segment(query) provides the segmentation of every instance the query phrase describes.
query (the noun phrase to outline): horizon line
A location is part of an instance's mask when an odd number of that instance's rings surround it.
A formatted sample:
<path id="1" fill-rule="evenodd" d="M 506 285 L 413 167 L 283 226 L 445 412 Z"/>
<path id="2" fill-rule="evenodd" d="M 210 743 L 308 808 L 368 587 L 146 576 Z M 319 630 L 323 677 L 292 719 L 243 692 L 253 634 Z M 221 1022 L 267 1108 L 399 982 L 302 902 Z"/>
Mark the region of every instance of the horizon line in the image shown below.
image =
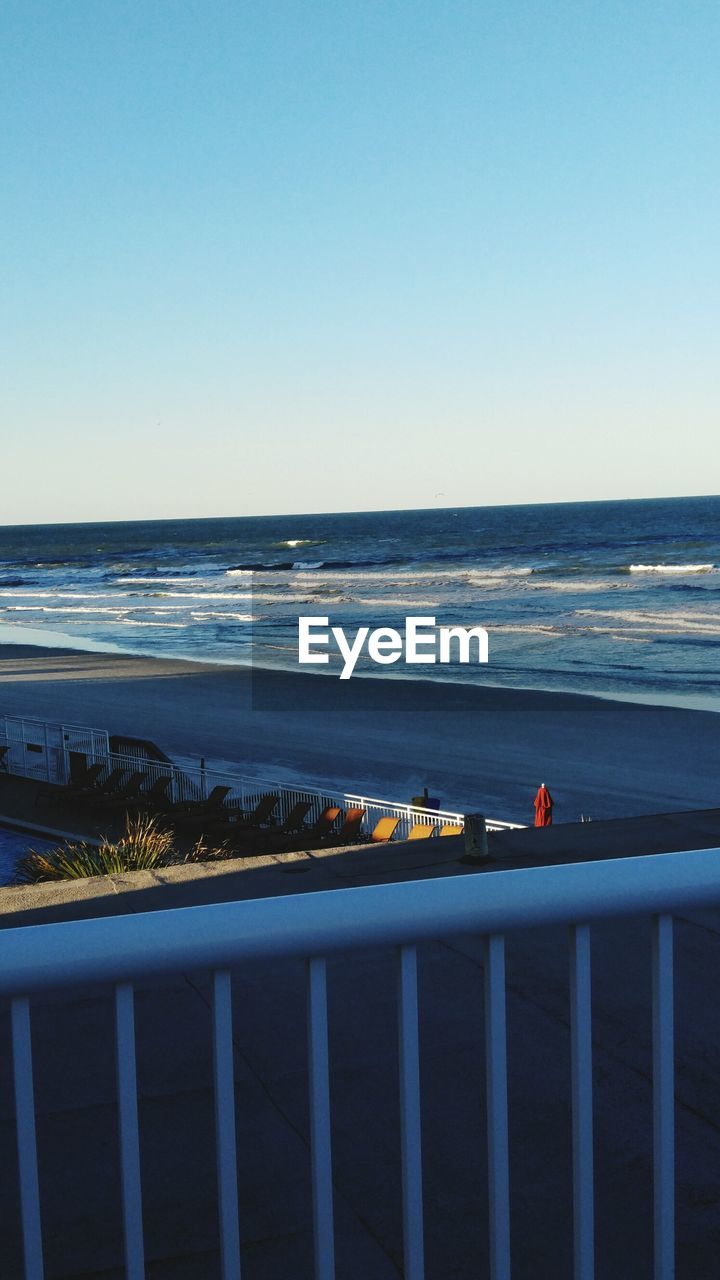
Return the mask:
<path id="1" fill-rule="evenodd" d="M 205 516 L 120 517 L 104 520 L 12 522 L 0 525 L 0 529 L 69 528 L 115 525 L 169 524 L 213 521 L 226 522 L 231 520 L 302 519 L 350 515 L 376 515 L 406 514 L 430 512 L 451 512 L 513 508 L 596 505 L 611 505 L 635 502 L 662 502 L 694 499 L 703 500 L 720 498 L 720 494 L 706 493 L 694 493 L 590 499 L 560 499 L 537 502 L 466 503 L 446 506 L 379 508 L 362 508 L 322 511 L 275 511 L 253 514 Z"/>

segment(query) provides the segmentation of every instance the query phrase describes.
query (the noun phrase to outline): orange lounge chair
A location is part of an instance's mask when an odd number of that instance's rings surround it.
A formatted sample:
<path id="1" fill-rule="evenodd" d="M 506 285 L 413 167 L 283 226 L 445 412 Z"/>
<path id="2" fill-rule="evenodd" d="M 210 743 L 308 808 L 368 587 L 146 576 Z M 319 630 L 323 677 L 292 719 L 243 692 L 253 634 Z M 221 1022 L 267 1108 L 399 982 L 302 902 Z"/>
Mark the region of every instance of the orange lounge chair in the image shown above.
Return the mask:
<path id="1" fill-rule="evenodd" d="M 340 829 L 336 837 L 338 844 L 349 843 L 358 839 L 361 833 L 361 826 L 367 810 L 363 807 L 352 807 L 347 810 Z"/>
<path id="2" fill-rule="evenodd" d="M 382 818 L 378 821 L 369 838 L 370 843 L 382 843 L 390 841 L 393 837 L 400 822 L 400 818 L 387 816 Z"/>
<path id="3" fill-rule="evenodd" d="M 313 825 L 308 834 L 314 839 L 321 839 L 331 834 L 334 825 L 341 812 L 340 806 L 326 806 Z"/>
<path id="4" fill-rule="evenodd" d="M 436 830 L 436 824 L 417 822 L 412 827 L 409 832 L 407 839 L 409 840 L 427 839 L 433 836 Z"/>
<path id="5" fill-rule="evenodd" d="M 441 826 L 439 833 L 440 837 L 449 836 L 455 836 L 462 835 L 464 831 L 464 825 L 455 823 L 447 823 Z"/>

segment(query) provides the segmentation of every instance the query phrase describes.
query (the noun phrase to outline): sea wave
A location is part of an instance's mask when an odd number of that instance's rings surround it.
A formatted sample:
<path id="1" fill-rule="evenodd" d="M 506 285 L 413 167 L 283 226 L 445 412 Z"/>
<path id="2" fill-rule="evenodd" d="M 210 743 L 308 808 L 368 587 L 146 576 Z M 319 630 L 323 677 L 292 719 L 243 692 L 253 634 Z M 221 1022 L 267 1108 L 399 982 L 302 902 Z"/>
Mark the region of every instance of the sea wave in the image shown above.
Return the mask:
<path id="1" fill-rule="evenodd" d="M 184 592 L 162 591 L 150 593 L 144 593 L 147 599 L 152 597 L 159 598 L 185 600 L 225 600 L 237 602 L 242 599 L 251 599 L 253 595 L 249 592 L 242 592 L 237 589 L 231 592 L 213 591 L 202 591 Z"/>
<path id="2" fill-rule="evenodd" d="M 185 576 L 162 576 L 158 575 L 152 576 L 127 576 L 115 578 L 115 582 L 122 585 L 155 585 L 159 584 L 178 585 L 184 585 L 189 577 L 196 577 L 195 573 L 189 571 Z"/>
<path id="3" fill-rule="evenodd" d="M 275 548 L 287 547 L 293 549 L 302 546 L 315 546 L 326 545 L 326 539 L 286 539 L 272 544 Z"/>
<path id="4" fill-rule="evenodd" d="M 228 612 L 218 610 L 214 611 L 191 611 L 190 615 L 193 620 L 200 621 L 207 619 L 221 619 L 224 621 L 235 621 L 245 623 L 251 623 L 257 620 L 257 615 Z"/>
<path id="5" fill-rule="evenodd" d="M 685 574 L 692 573 L 714 573 L 720 571 L 717 566 L 711 563 L 678 565 L 668 564 L 632 564 L 627 568 L 630 573 Z"/>
<path id="6" fill-rule="evenodd" d="M 167 622 L 169 621 L 157 622 L 145 620 L 126 618 L 120 618 L 117 625 L 126 626 L 132 626 L 140 628 L 145 627 L 154 628 L 187 629 L 187 623 Z"/>
<path id="7" fill-rule="evenodd" d="M 694 632 L 720 635 L 720 615 L 713 613 L 697 613 L 686 615 L 627 610 L 609 611 L 589 609 L 577 610 L 578 616 L 601 618 L 616 628 L 620 625 L 636 632 L 643 631 L 647 632 L 682 635 Z"/>
<path id="8" fill-rule="evenodd" d="M 65 615 L 76 613 L 93 615 L 102 614 L 111 614 L 116 616 L 127 611 L 123 606 L 112 607 L 102 606 L 95 607 L 87 606 L 75 606 L 77 607 L 42 605 L 12 605 L 10 606 L 0 606 L 3 613 L 27 612 L 46 613 L 61 613 Z"/>
<path id="9" fill-rule="evenodd" d="M 12 599 L 104 599 L 126 598 L 132 593 L 124 592 L 96 592 L 41 590 L 0 590 L 0 597 Z"/>

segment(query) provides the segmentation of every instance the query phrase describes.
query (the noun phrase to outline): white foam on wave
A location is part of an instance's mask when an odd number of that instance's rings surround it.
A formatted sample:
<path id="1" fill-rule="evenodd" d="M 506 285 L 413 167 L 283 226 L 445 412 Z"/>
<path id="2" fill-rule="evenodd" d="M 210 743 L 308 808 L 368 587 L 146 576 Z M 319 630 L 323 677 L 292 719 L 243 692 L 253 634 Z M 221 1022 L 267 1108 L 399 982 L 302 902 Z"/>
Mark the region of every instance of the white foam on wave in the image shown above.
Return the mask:
<path id="1" fill-rule="evenodd" d="M 311 584 L 337 580 L 340 576 L 344 582 L 351 583 L 360 582 L 381 583 L 386 582 L 391 586 L 397 585 L 408 586 L 413 584 L 424 585 L 452 583 L 466 581 L 495 583 L 500 584 L 508 578 L 523 578 L 531 576 L 534 570 L 529 567 L 512 567 L 492 569 L 466 566 L 462 568 L 450 569 L 429 569 L 420 571 L 409 569 L 365 569 L 361 570 L 328 568 L 321 574 L 304 575 L 303 581 Z"/>
<path id="2" fill-rule="evenodd" d="M 150 577 L 132 576 L 126 576 L 113 579 L 116 583 L 124 585 L 182 585 L 188 583 L 188 576 L 165 577 L 161 576 Z M 197 585 L 197 578 L 192 578 L 192 585 Z"/>
<path id="3" fill-rule="evenodd" d="M 195 620 L 199 621 L 206 619 L 219 618 L 225 621 L 230 620 L 245 623 L 251 623 L 256 620 L 256 616 L 252 614 L 246 614 L 229 612 L 219 611 L 203 611 L 191 612 L 190 616 Z"/>
<path id="4" fill-rule="evenodd" d="M 354 596 L 347 597 L 342 601 L 333 600 L 329 602 L 321 598 L 316 602 L 324 607 L 328 607 L 328 603 L 333 607 L 338 603 L 349 603 L 365 607 L 374 607 L 398 609 L 403 608 L 428 608 L 437 609 L 441 603 L 438 599 L 400 598 L 394 596 L 376 597 Z"/>
<path id="5" fill-rule="evenodd" d="M 116 620 L 119 626 L 125 626 L 163 628 L 183 629 L 187 629 L 187 623 L 165 621 L 159 622 L 155 622 L 147 620 L 135 619 L 127 617 L 121 617 Z"/>
<path id="6" fill-rule="evenodd" d="M 590 609 L 577 610 L 577 616 L 601 618 L 615 627 L 627 627 L 634 631 L 658 634 L 681 635 L 689 633 L 711 635 L 720 634 L 720 614 L 705 612 L 699 612 L 691 614 L 672 614 L 638 610 L 624 610 L 610 611 Z"/>
<path id="7" fill-rule="evenodd" d="M 120 615 L 128 611 L 124 606 L 110 607 L 98 607 L 78 606 L 74 607 L 42 605 L 14 605 L 0 607 L 4 613 L 26 612 L 45 613 L 60 613 L 64 615 L 75 614 L 103 614 Z"/>
<path id="8" fill-rule="evenodd" d="M 693 573 L 712 573 L 720 571 L 713 563 L 677 565 L 667 564 L 631 564 L 628 570 L 632 573 L 688 574 Z"/>
<path id="9" fill-rule="evenodd" d="M 88 592 L 66 591 L 6 589 L 0 591 L 0 597 L 4 598 L 51 599 L 112 599 L 128 597 L 131 593 L 125 592 Z"/>
<path id="10" fill-rule="evenodd" d="M 579 578 L 571 580 L 559 580 L 548 577 L 535 577 L 527 584 L 535 591 L 541 591 L 545 590 L 554 594 L 576 594 L 589 593 L 600 594 L 606 591 L 615 591 L 630 590 L 631 586 L 630 582 L 602 578 L 590 579 Z"/>
<path id="11" fill-rule="evenodd" d="M 148 594 L 161 598 L 183 600 L 226 600 L 235 602 L 245 599 L 252 599 L 251 593 L 235 591 L 229 592 L 198 591 L 192 592 L 172 592 L 162 591 Z"/>

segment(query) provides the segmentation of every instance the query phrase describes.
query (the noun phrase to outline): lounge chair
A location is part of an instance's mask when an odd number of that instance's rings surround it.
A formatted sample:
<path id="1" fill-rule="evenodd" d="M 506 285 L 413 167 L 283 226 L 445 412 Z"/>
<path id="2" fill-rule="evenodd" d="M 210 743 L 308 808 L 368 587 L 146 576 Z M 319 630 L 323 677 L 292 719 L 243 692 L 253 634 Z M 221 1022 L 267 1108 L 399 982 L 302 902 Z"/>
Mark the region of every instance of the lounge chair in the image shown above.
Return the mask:
<path id="1" fill-rule="evenodd" d="M 279 796 L 275 793 L 269 793 L 260 797 L 257 801 L 254 809 L 250 811 L 237 810 L 234 814 L 228 809 L 225 820 L 211 823 L 207 831 L 217 834 L 231 834 L 239 829 L 260 827 L 269 821 L 279 802 Z"/>
<path id="2" fill-rule="evenodd" d="M 229 786 L 216 786 L 205 800 L 187 801 L 178 802 L 171 807 L 170 814 L 176 826 L 191 833 L 198 830 L 203 831 L 208 823 L 231 818 L 233 810 L 225 807 L 224 801 L 233 788 Z"/>
<path id="3" fill-rule="evenodd" d="M 294 834 L 303 830 L 305 819 L 312 806 L 311 802 L 299 801 L 290 810 L 280 826 L 279 831 L 284 834 Z"/>
<path id="4" fill-rule="evenodd" d="M 227 785 L 216 785 L 205 799 L 181 801 L 176 804 L 175 808 L 178 813 L 187 813 L 191 815 L 200 815 L 222 813 L 226 797 L 230 794 L 232 787 Z"/>
<path id="5" fill-rule="evenodd" d="M 305 831 L 304 820 L 313 803 L 302 801 L 293 806 L 279 826 L 259 826 L 254 823 L 244 822 L 229 824 L 222 829 L 231 846 L 236 835 L 242 853 L 265 852 L 278 853 L 287 851 L 308 839 L 301 834 Z M 219 834 L 219 830 L 213 829 L 210 834 Z M 316 837 L 314 843 L 319 843 Z"/>
<path id="6" fill-rule="evenodd" d="M 387 816 L 382 818 L 378 821 L 369 838 L 369 843 L 382 843 L 390 841 L 394 835 L 400 822 L 400 818 Z"/>
<path id="7" fill-rule="evenodd" d="M 362 823 L 367 810 L 363 807 L 351 807 L 347 811 L 343 820 L 341 827 L 336 836 L 333 836 L 339 846 L 345 843 L 351 843 L 359 838 L 361 831 Z"/>
<path id="8" fill-rule="evenodd" d="M 433 836 L 436 830 L 436 824 L 432 823 L 427 823 L 417 822 L 411 828 L 407 838 L 409 841 L 429 838 Z"/>
<path id="9" fill-rule="evenodd" d="M 70 781 L 67 785 L 66 790 L 75 794 L 89 788 L 93 788 L 104 768 L 106 767 L 105 762 L 101 761 L 85 767 L 85 770 L 77 769 L 74 775 L 72 769 Z"/>
<path id="10" fill-rule="evenodd" d="M 84 799 L 91 793 L 95 791 L 95 785 L 106 764 L 102 761 L 83 768 L 77 766 L 74 771 L 71 766 L 71 779 L 64 787 L 58 787 L 51 784 L 44 788 L 38 793 L 45 798 L 61 803 L 68 802 L 72 803 Z"/>
<path id="11" fill-rule="evenodd" d="M 288 833 L 284 837 L 280 831 L 272 833 L 276 838 L 272 843 L 274 852 L 283 852 L 316 847 L 331 836 L 335 824 L 341 812 L 340 807 L 330 805 L 325 807 L 311 827 L 302 829 L 293 834 Z"/>
<path id="12" fill-rule="evenodd" d="M 260 827 L 270 820 L 279 802 L 278 794 L 269 793 L 261 797 L 257 802 L 253 811 L 242 812 L 237 820 L 239 825 Z"/>
<path id="13" fill-rule="evenodd" d="M 335 823 L 341 812 L 340 806 L 326 806 L 315 822 L 310 830 L 309 835 L 313 838 L 321 839 L 329 836 Z"/>
<path id="14" fill-rule="evenodd" d="M 79 795 L 105 796 L 120 790 L 122 785 L 122 780 L 128 771 L 126 766 L 120 766 L 112 769 L 103 780 L 99 780 L 87 788 L 83 788 Z"/>
<path id="15" fill-rule="evenodd" d="M 455 823 L 446 823 L 441 826 L 439 833 L 440 837 L 449 836 L 455 836 L 462 835 L 464 831 L 464 825 Z"/>
<path id="16" fill-rule="evenodd" d="M 167 810 L 173 807 L 167 796 L 167 792 L 173 779 L 169 776 L 161 776 L 156 778 L 146 792 L 140 791 L 133 803 L 133 807 L 150 811 Z"/>
<path id="17" fill-rule="evenodd" d="M 135 771 L 119 791 L 110 796 L 103 797 L 102 802 L 109 810 L 121 809 L 133 805 L 140 794 L 143 783 L 147 780 L 148 774 L 143 771 Z"/>

